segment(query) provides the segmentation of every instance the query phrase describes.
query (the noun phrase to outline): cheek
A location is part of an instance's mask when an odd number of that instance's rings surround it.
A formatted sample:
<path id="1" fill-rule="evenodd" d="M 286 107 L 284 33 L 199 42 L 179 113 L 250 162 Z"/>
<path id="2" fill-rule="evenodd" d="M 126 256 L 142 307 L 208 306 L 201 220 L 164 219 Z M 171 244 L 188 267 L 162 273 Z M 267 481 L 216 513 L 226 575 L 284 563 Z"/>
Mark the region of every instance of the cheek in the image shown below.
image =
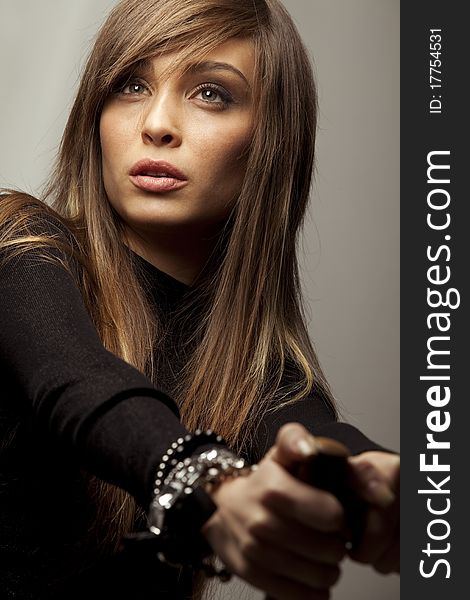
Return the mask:
<path id="1" fill-rule="evenodd" d="M 100 120 L 100 140 L 102 159 L 103 171 L 103 175 L 105 179 L 105 184 L 108 177 L 110 168 L 112 167 L 113 159 L 113 148 L 114 146 L 112 129 L 110 125 L 110 120 L 105 113 L 103 114 Z"/>
<path id="2" fill-rule="evenodd" d="M 123 148 L 126 148 L 129 142 L 130 136 L 126 126 L 126 121 L 121 117 L 119 117 L 110 109 L 103 111 L 100 121 L 100 140 L 104 167 L 111 168 L 122 155 Z"/>
<path id="3" fill-rule="evenodd" d="M 122 120 L 117 119 L 111 110 L 103 112 L 101 117 L 99 130 L 102 159 L 102 172 L 103 184 L 109 201 L 114 208 L 119 212 L 120 200 L 122 186 L 119 178 L 119 174 L 122 169 L 122 162 L 123 150 L 126 144 L 126 138 L 125 133 L 122 128 Z"/>
<path id="4" fill-rule="evenodd" d="M 209 132 L 204 137 L 202 145 L 203 152 L 201 153 L 207 166 L 205 171 L 211 174 L 211 180 L 217 179 L 220 185 L 232 187 L 240 184 L 245 174 L 247 158 L 246 151 L 251 139 L 251 132 L 246 128 L 237 127 L 229 130 L 217 131 L 217 135 L 213 135 Z"/>
<path id="5" fill-rule="evenodd" d="M 105 119 L 101 119 L 100 126 L 100 140 L 101 150 L 102 154 L 103 166 L 109 164 L 112 158 L 114 145 L 113 142 L 113 136 L 110 129 L 107 125 Z"/>

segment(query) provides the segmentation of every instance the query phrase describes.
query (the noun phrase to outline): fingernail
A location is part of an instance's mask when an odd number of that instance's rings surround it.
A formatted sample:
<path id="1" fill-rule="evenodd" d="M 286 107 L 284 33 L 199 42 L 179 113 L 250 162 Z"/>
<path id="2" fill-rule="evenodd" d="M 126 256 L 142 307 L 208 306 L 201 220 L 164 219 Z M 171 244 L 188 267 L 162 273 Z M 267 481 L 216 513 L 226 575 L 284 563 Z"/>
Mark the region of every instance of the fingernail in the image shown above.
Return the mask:
<path id="1" fill-rule="evenodd" d="M 389 486 L 382 481 L 373 479 L 368 482 L 368 487 L 369 491 L 373 494 L 375 500 L 384 508 L 392 504 L 395 499 L 395 494 L 390 490 Z"/>
<path id="2" fill-rule="evenodd" d="M 312 438 L 300 438 L 296 444 L 298 450 L 303 456 L 308 457 L 313 456 L 316 452 L 316 447 Z"/>

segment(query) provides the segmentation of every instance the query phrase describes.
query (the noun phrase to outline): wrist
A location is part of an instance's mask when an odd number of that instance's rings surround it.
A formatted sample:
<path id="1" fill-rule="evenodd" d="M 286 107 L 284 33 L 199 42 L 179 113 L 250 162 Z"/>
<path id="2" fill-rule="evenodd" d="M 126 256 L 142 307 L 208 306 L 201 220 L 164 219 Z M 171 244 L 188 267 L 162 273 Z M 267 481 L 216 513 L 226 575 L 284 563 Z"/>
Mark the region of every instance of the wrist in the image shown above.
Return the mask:
<path id="1" fill-rule="evenodd" d="M 225 480 L 244 474 L 251 469 L 243 460 L 227 449 L 219 446 L 197 452 L 177 463 L 168 473 L 163 480 L 158 472 L 156 484 L 148 515 L 149 530 L 158 535 L 174 535 L 176 531 L 183 529 L 195 529 L 199 530 L 215 510 L 216 506 L 209 495 Z M 192 504 L 191 497 L 198 491 L 199 510 L 196 505 L 193 511 L 189 511 L 186 507 Z"/>
<path id="2" fill-rule="evenodd" d="M 162 458 L 156 473 L 153 496 L 148 513 L 148 533 L 142 535 L 157 552 L 158 560 L 177 566 L 188 566 L 194 569 L 203 569 L 208 576 L 218 575 L 222 580 L 226 580 L 231 576 L 226 569 L 217 570 L 205 560 L 213 551 L 202 532 L 202 528 L 215 512 L 217 507 L 211 497 L 216 491 L 219 485 L 231 478 L 247 474 L 252 469 L 246 462 L 223 445 L 223 439 L 210 431 L 202 432 L 198 430 L 193 436 L 188 435 L 175 441 Z M 209 442 L 216 443 L 209 447 Z"/>
<path id="3" fill-rule="evenodd" d="M 230 503 L 230 499 L 239 495 L 238 489 L 246 483 L 239 478 L 227 478 L 222 481 L 210 491 L 208 491 L 209 496 L 216 506 L 216 509 L 203 525 L 200 530 L 205 539 L 213 546 L 216 541 L 220 538 L 220 532 L 223 528 L 221 525 L 226 511 L 227 503 Z M 250 467 L 253 471 L 255 466 Z"/>

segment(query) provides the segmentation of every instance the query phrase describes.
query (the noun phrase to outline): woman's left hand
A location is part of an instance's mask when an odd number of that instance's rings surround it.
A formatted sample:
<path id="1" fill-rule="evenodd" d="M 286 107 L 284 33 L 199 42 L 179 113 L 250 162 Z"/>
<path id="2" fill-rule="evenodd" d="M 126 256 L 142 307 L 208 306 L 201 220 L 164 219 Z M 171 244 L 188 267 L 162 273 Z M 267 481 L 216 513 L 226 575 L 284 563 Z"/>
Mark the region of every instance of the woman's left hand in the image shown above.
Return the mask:
<path id="1" fill-rule="evenodd" d="M 358 495 L 367 501 L 365 524 L 360 543 L 349 552 L 349 556 L 355 561 L 370 564 L 380 573 L 400 573 L 400 554 L 399 550 L 400 536 L 400 515 L 399 511 L 400 491 L 400 455 L 377 451 L 368 451 L 348 459 L 351 469 L 352 485 Z"/>

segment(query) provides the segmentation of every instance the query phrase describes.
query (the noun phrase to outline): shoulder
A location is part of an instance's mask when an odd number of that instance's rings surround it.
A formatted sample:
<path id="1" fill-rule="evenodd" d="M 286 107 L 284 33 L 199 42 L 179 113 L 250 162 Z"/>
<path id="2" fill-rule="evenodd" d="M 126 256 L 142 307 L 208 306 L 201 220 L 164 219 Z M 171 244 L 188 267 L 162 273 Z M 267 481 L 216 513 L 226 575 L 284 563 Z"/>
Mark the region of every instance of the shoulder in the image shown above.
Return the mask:
<path id="1" fill-rule="evenodd" d="M 0 266 L 4 266 L 13 259 L 30 258 L 43 258 L 48 261 L 53 260 L 70 269 L 75 270 L 80 259 L 81 252 L 75 235 L 70 224 L 53 209 L 42 201 L 30 195 L 20 192 L 8 191 L 0 194 Z"/>
<path id="2" fill-rule="evenodd" d="M 21 192 L 8 191 L 2 192 L 0 189 L 0 247 L 2 251 L 8 248 L 20 245 L 25 246 L 34 245 L 43 247 L 49 245 L 56 246 L 60 245 L 64 251 L 68 247 L 77 247 L 77 241 L 71 224 L 51 207 L 44 202 L 28 194 Z"/>
<path id="3" fill-rule="evenodd" d="M 71 237 L 71 231 L 65 220 L 52 208 L 42 201 L 28 194 L 21 192 L 7 191 L 0 194 L 0 229 L 3 236 L 30 233 L 38 235 L 64 235 L 67 237 Z"/>

